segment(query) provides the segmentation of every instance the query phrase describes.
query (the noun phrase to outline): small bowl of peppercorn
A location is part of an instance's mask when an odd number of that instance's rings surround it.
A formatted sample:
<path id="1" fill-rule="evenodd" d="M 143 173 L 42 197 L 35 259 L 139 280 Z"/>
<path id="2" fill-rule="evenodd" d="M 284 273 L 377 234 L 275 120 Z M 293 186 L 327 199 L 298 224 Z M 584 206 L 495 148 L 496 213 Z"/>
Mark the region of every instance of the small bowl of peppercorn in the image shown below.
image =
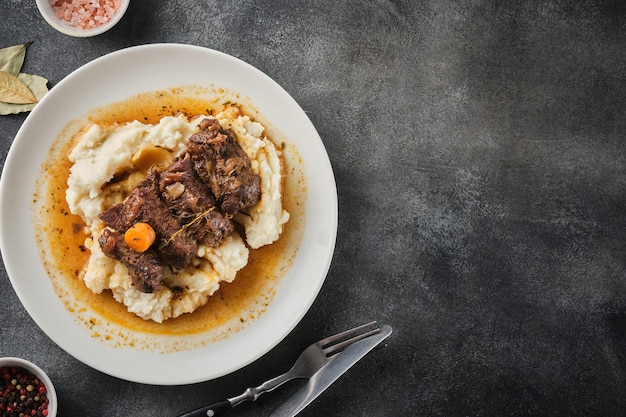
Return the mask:
<path id="1" fill-rule="evenodd" d="M 56 417 L 57 413 L 57 401 L 56 392 L 51 380 L 41 368 L 29 361 L 14 357 L 0 358 L 0 416 L 7 417 L 33 416 Z"/>

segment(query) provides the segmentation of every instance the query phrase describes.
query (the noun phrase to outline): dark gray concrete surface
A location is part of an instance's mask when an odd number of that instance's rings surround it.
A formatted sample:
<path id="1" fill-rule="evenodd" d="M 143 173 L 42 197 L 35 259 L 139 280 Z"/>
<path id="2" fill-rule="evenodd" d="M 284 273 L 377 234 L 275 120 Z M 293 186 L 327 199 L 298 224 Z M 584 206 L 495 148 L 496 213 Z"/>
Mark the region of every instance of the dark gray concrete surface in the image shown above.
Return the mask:
<path id="1" fill-rule="evenodd" d="M 285 370 L 307 343 L 372 318 L 391 324 L 396 331 L 384 346 L 354 367 L 300 415 L 315 416 L 626 416 L 626 3 L 618 1 L 316 1 L 162 1 L 134 0 L 118 27 L 96 38 L 76 39 L 55 32 L 41 18 L 33 1 L 1 0 L 0 5 L 0 48 L 32 40 L 23 71 L 47 77 L 51 88 L 76 68 L 102 55 L 132 45 L 173 41 L 209 47 L 239 57 L 268 74 L 286 89 L 306 111 L 322 137 L 335 171 L 339 202 L 339 226 L 335 255 L 326 281 L 314 305 L 294 331 L 272 351 L 245 368 L 214 381 L 182 387 L 149 386 L 122 381 L 90 369 L 57 347 L 33 322 L 16 297 L 3 267 L 0 271 L 0 356 L 21 356 L 35 361 L 48 371 L 58 389 L 61 416 L 171 416 L 232 394 Z M 266 416 L 289 392 L 287 388 L 235 409 L 233 416 Z M 0 148 L 3 161 L 25 115 L 0 116 Z"/>

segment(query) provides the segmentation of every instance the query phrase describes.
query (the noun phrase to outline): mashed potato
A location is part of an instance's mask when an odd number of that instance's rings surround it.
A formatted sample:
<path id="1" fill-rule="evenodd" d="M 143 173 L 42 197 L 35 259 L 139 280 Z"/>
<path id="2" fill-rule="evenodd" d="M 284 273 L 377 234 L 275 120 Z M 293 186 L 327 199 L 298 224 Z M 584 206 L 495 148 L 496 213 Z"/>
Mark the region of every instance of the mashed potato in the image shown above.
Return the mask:
<path id="1" fill-rule="evenodd" d="M 248 263 L 249 247 L 255 249 L 272 243 L 278 239 L 290 215 L 282 208 L 282 179 L 281 152 L 270 140 L 263 136 L 264 127 L 232 107 L 215 116 L 223 127 L 232 130 L 251 161 L 252 168 L 261 178 L 261 200 L 244 214 L 238 214 L 235 220 L 243 225 L 246 241 L 236 232 L 228 236 L 218 248 L 199 245 L 196 257 L 190 266 L 175 273 L 165 268 L 163 289 L 152 293 L 143 293 L 135 288 L 125 266 L 120 262 L 106 256 L 101 250 L 97 241 L 105 226 L 97 215 L 113 205 L 123 201 L 132 188 L 146 176 L 146 161 L 162 162 L 177 156 L 185 151 L 185 141 L 197 130 L 198 118 L 189 119 L 183 116 L 166 116 L 156 125 L 144 124 L 137 121 L 128 124 L 107 126 L 93 124 L 84 130 L 69 155 L 71 166 L 66 197 L 71 212 L 81 217 L 92 233 L 84 244 L 91 252 L 84 274 L 85 285 L 96 294 L 110 289 L 116 301 L 124 304 L 129 311 L 143 318 L 160 322 L 195 310 L 206 303 L 223 281 L 232 283 L 237 273 Z M 108 186 L 111 180 L 123 174 L 125 179 Z"/>

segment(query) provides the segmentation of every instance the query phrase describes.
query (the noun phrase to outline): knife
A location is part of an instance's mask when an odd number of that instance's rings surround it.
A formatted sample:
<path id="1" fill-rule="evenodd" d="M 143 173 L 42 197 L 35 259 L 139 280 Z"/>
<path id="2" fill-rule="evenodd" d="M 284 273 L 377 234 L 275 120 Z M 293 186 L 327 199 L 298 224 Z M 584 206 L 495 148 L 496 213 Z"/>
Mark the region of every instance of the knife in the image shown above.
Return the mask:
<path id="1" fill-rule="evenodd" d="M 392 328 L 388 325 L 383 325 L 380 333 L 366 338 L 354 343 L 345 349 L 341 354 L 334 358 L 324 367 L 311 377 L 306 385 L 294 393 L 290 398 L 271 413 L 269 417 L 292 417 L 296 415 L 314 400 L 336 380 L 344 373 L 364 356 L 389 336 L 392 332 Z"/>

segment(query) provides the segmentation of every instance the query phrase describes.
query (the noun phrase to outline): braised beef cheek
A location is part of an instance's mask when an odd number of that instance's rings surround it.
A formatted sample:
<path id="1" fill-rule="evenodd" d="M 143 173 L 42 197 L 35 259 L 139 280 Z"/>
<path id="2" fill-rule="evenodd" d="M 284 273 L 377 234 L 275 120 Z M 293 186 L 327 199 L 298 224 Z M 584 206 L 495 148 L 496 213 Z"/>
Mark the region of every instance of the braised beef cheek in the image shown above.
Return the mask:
<path id="1" fill-rule="evenodd" d="M 105 255 L 124 262 L 135 285 L 141 292 L 152 292 L 161 288 L 163 270 L 166 266 L 176 270 L 184 268 L 190 264 L 197 251 L 198 244 L 216 247 L 235 229 L 232 216 L 256 204 L 261 196 L 259 175 L 252 171 L 250 161 L 231 131 L 223 129 L 216 119 L 203 119 L 199 124 L 200 130 L 187 140 L 188 151 L 173 161 L 171 165 L 162 171 L 153 170 L 130 193 L 124 202 L 113 206 L 99 215 L 107 227 L 98 241 Z M 140 253 L 133 251 L 124 241 L 123 233 L 136 222 L 145 222 L 152 226 L 156 233 L 156 240 L 148 251 Z"/>

